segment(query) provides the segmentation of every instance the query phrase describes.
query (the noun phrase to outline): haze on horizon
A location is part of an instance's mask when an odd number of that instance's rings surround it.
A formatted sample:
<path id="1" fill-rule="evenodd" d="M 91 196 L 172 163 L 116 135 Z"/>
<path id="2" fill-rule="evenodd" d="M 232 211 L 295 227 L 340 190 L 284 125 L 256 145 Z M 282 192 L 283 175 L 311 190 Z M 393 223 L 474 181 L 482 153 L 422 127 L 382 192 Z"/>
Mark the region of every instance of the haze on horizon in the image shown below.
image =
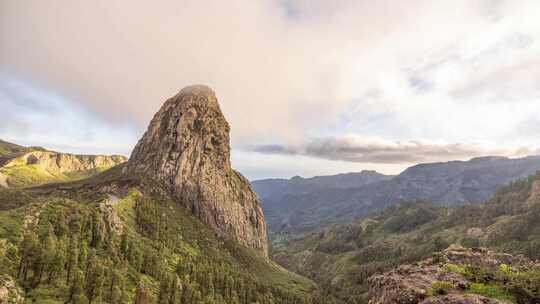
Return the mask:
<path id="1" fill-rule="evenodd" d="M 153 115 L 165 100 L 188 84 L 206 83 L 216 91 L 223 111 L 231 126 L 233 165 L 251 179 L 270 177 L 312 176 L 369 169 L 393 175 L 415 163 L 467 159 L 483 155 L 520 156 L 537 154 L 540 147 L 540 3 L 534 0 L 380 1 L 337 0 L 181 1 L 166 0 L 150 2 L 116 1 L 27 1 L 5 0 L 0 2 L 0 138 L 22 144 L 39 145 L 66 152 L 123 154 L 128 155 Z"/>

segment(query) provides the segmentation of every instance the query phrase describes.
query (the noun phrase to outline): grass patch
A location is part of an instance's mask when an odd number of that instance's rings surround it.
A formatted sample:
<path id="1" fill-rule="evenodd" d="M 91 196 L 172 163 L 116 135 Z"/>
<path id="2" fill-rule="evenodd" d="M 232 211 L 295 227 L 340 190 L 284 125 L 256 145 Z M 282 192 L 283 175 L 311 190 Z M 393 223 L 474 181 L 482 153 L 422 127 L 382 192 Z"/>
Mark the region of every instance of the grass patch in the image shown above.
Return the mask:
<path id="1" fill-rule="evenodd" d="M 41 185 L 51 183 L 75 181 L 88 178 L 107 170 L 108 168 L 104 167 L 88 170 L 65 172 L 60 172 L 47 170 L 37 165 L 20 164 L 12 166 L 0 168 L 0 173 L 6 176 L 7 180 L 6 181 L 9 187 L 16 188 Z"/>
<path id="2" fill-rule="evenodd" d="M 66 181 L 70 180 L 67 177 L 60 174 L 52 174 L 35 165 L 22 165 L 18 166 L 8 167 L 0 169 L 0 172 L 7 177 L 7 184 L 11 187 L 23 187 L 59 181 Z"/>
<path id="3" fill-rule="evenodd" d="M 505 300 L 514 302 L 516 301 L 515 297 L 510 294 L 502 285 L 496 284 L 471 283 L 468 287 L 466 291 L 469 293 L 481 295 L 486 297 L 493 298 L 500 300 Z"/>

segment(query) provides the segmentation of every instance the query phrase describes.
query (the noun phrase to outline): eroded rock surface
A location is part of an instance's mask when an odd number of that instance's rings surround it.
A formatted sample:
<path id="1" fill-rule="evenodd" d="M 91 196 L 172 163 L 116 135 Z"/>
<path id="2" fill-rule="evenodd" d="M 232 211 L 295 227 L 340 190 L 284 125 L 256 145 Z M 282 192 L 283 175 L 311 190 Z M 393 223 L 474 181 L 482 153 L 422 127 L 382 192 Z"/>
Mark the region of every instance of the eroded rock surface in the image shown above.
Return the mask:
<path id="1" fill-rule="evenodd" d="M 479 295 L 469 294 L 463 295 L 465 294 L 453 294 L 437 297 L 429 298 L 420 303 L 423 304 L 504 304 L 502 303 L 508 304 L 512 304 L 509 302 L 505 302 L 494 299 L 487 298 L 483 296 Z"/>
<path id="2" fill-rule="evenodd" d="M 482 248 L 468 249 L 453 244 L 446 250 L 432 258 L 421 262 L 409 265 L 403 265 L 393 270 L 383 274 L 373 276 L 368 280 L 370 304 L 437 304 L 442 303 L 477 304 L 493 304 L 512 303 L 505 300 L 490 298 L 471 292 L 469 288 L 472 283 L 463 273 L 454 271 L 447 267 L 450 265 L 459 270 L 465 267 L 477 267 L 496 271 L 501 267 L 515 268 L 517 274 L 524 270 L 540 268 L 540 264 L 532 261 L 522 256 L 513 256 L 509 254 L 499 253 Z M 449 288 L 437 293 L 437 286 L 445 286 Z"/>
<path id="3" fill-rule="evenodd" d="M 139 172 L 144 173 L 162 183 L 177 200 L 218 233 L 228 236 L 244 245 L 255 249 L 267 256 L 267 239 L 265 222 L 258 198 L 251 188 L 250 184 L 242 175 L 231 168 L 229 138 L 230 127 L 220 109 L 215 93 L 207 86 L 190 86 L 182 90 L 175 96 L 169 99 L 155 115 L 146 132 L 133 151 L 127 166 L 127 172 Z"/>
<path id="4" fill-rule="evenodd" d="M 126 161 L 126 158 L 122 156 L 87 155 L 78 155 L 48 151 L 33 151 L 11 158 L 2 166 L 6 168 L 24 165 L 36 165 L 48 171 L 61 173 L 72 172 L 85 171 L 109 168 Z"/>
<path id="5" fill-rule="evenodd" d="M 127 161 L 126 157 L 120 156 L 90 155 L 79 155 L 49 151 L 43 149 L 31 150 L 35 148 L 24 148 L 28 151 L 0 155 L 0 187 L 6 188 L 35 186 L 55 182 L 62 182 L 83 179 Z"/>
<path id="6" fill-rule="evenodd" d="M 104 223 L 109 231 L 114 231 L 117 235 L 121 235 L 123 232 L 123 224 L 114 207 L 115 204 L 119 202 L 120 198 L 115 195 L 111 194 L 107 194 L 108 198 L 104 202 L 99 205 L 103 217 Z"/>
<path id="7" fill-rule="evenodd" d="M 18 289 L 14 280 L 10 277 L 6 275 L 0 275 L 0 304 L 17 304 L 25 302 L 22 296 L 22 292 Z"/>
<path id="8" fill-rule="evenodd" d="M 7 177 L 1 173 L 0 174 L 0 187 L 2 187 L 7 188 L 8 186 L 7 181 Z"/>

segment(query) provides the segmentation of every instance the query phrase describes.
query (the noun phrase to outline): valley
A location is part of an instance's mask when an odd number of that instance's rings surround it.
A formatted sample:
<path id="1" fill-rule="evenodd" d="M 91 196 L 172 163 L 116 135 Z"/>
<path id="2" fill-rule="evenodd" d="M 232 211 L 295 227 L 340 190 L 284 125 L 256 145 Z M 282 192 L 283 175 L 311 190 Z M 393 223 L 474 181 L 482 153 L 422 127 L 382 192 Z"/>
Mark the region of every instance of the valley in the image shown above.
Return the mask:
<path id="1" fill-rule="evenodd" d="M 251 183 L 230 166 L 229 124 L 221 112 L 215 93 L 206 86 L 190 86 L 166 101 L 154 117 L 129 159 L 119 156 L 74 155 L 1 142 L 0 235 L 0 303 L 98 303 L 173 304 L 210 303 L 309 304 L 464 303 L 540 303 L 540 177 L 538 156 L 514 159 L 495 157 L 476 158 L 471 160 L 417 165 L 394 177 L 371 171 L 305 178 L 259 180 Z"/>
<path id="2" fill-rule="evenodd" d="M 289 271 L 269 260 L 265 224 L 258 200 L 245 178 L 231 169 L 229 158 L 229 127 L 219 108 L 215 95 L 211 89 L 201 86 L 192 86 L 184 89 L 167 101 L 156 115 L 128 161 L 124 157 L 77 156 L 3 143 L 4 161 L 3 173 L 7 176 L 7 186 L 0 189 L 0 303 L 134 303 L 139 304 L 162 303 L 316 303 L 317 286 L 312 281 Z"/>
<path id="3" fill-rule="evenodd" d="M 491 198 L 484 203 L 449 207 L 438 206 L 428 202 L 416 202 L 398 203 L 374 215 L 347 225 L 333 225 L 302 237 L 282 241 L 275 244 L 272 251 L 272 257 L 281 264 L 294 271 L 313 279 L 345 303 L 366 303 L 369 298 L 369 279 L 374 275 L 385 272 L 402 264 L 414 263 L 433 256 L 453 244 L 457 244 L 469 248 L 487 247 L 502 252 L 524 255 L 533 260 L 540 260 L 540 175 L 536 174 L 525 179 L 516 181 L 501 189 Z M 532 295 L 530 300 L 523 300 L 516 303 L 538 303 L 540 294 L 540 282 L 537 273 L 532 273 L 534 283 L 526 294 Z"/>
<path id="4" fill-rule="evenodd" d="M 540 0 L 384 1 L 346 0 L 158 0 L 154 1 L 106 0 L 0 0 L 0 304 L 540 304 Z"/>

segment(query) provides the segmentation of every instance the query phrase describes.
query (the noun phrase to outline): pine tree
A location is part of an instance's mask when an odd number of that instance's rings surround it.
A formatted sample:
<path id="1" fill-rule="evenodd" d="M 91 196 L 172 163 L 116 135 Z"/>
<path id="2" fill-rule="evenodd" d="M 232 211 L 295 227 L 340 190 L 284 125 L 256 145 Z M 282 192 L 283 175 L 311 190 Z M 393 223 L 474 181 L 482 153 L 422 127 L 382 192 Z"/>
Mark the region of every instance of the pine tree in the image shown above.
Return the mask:
<path id="1" fill-rule="evenodd" d="M 86 282 L 86 293 L 89 303 L 90 304 L 96 299 L 101 296 L 105 277 L 105 270 L 101 262 L 97 258 L 93 258 L 92 263 L 88 266 Z"/>
<path id="2" fill-rule="evenodd" d="M 54 226 L 55 234 L 60 238 L 66 235 L 69 230 L 69 228 L 66 222 L 66 219 L 63 208 L 59 208 L 56 212 Z"/>
<path id="3" fill-rule="evenodd" d="M 102 219 L 100 211 L 96 210 L 94 210 L 92 214 L 91 221 L 92 224 L 91 229 L 91 237 L 90 246 L 94 248 L 101 248 L 103 240 L 101 220 Z"/>
<path id="4" fill-rule="evenodd" d="M 24 281 L 28 280 L 27 279 L 28 270 L 36 258 L 36 254 L 40 252 L 38 248 L 40 246 L 39 241 L 37 235 L 33 232 L 29 232 L 24 236 L 23 240 L 20 245 L 19 248 L 20 261 L 18 271 L 18 277 Z"/>
<path id="5" fill-rule="evenodd" d="M 158 304 L 168 304 L 171 292 L 171 282 L 172 280 L 169 275 L 164 275 L 160 283 L 160 287 L 158 297 Z"/>
<path id="6" fill-rule="evenodd" d="M 86 268 L 88 257 L 88 250 L 89 252 L 88 246 L 86 241 L 82 241 L 79 245 L 79 249 L 78 264 L 82 271 L 86 272 Z"/>
<path id="7" fill-rule="evenodd" d="M 110 279 L 108 289 L 108 297 L 111 301 L 112 302 L 119 301 L 121 294 L 121 290 L 120 288 L 124 285 L 124 281 L 122 275 L 119 270 L 115 269 L 113 268 L 115 267 L 110 267 L 110 273 L 109 277 Z"/>
<path id="8" fill-rule="evenodd" d="M 68 303 L 73 301 L 74 302 L 75 297 L 83 295 L 84 289 L 84 277 L 83 273 L 80 269 L 76 268 L 75 267 L 72 271 L 73 273 L 70 288 L 69 290 Z"/>
<path id="9" fill-rule="evenodd" d="M 73 297 L 72 304 L 88 304 L 89 302 L 87 298 L 84 294 L 79 294 Z"/>
<path id="10" fill-rule="evenodd" d="M 42 243 L 39 251 L 41 256 L 35 262 L 34 268 L 33 287 L 36 288 L 41 282 L 44 274 L 47 270 L 51 268 L 54 262 L 56 245 L 56 238 L 53 227 L 49 222 L 42 231 L 41 239 Z"/>
<path id="11" fill-rule="evenodd" d="M 121 302 L 122 296 L 122 291 L 118 286 L 114 286 L 109 298 L 109 302 L 112 304 L 117 304 L 124 303 L 126 302 Z"/>
<path id="12" fill-rule="evenodd" d="M 73 271 L 77 266 L 79 261 L 78 262 L 79 256 L 79 252 L 77 236 L 73 235 L 70 239 L 67 252 L 66 263 L 66 284 L 68 284 L 69 285 Z"/>
<path id="13" fill-rule="evenodd" d="M 152 298 L 144 283 L 140 281 L 137 287 L 134 300 L 134 304 L 149 304 L 153 302 Z"/>
<path id="14" fill-rule="evenodd" d="M 65 245 L 65 241 L 61 240 L 57 242 L 56 247 L 54 251 L 54 255 L 50 265 L 48 267 L 48 284 L 52 283 L 55 279 L 59 277 L 64 269 L 66 259 L 65 252 L 66 252 Z"/>
<path id="15" fill-rule="evenodd" d="M 120 298 L 119 303 L 124 304 L 128 302 L 128 295 L 124 287 L 121 290 L 121 294 Z"/>
<path id="16" fill-rule="evenodd" d="M 176 274 L 174 274 L 173 277 L 174 277 L 170 284 L 169 290 L 170 292 L 168 302 L 168 304 L 174 304 L 178 303 L 179 299 L 180 299 L 178 282 L 178 278 Z"/>
<path id="17" fill-rule="evenodd" d="M 128 248 L 129 242 L 128 235 L 126 231 L 126 229 L 124 229 L 124 230 L 121 237 L 120 248 L 120 252 L 123 258 L 126 259 L 127 259 L 128 253 Z"/>

